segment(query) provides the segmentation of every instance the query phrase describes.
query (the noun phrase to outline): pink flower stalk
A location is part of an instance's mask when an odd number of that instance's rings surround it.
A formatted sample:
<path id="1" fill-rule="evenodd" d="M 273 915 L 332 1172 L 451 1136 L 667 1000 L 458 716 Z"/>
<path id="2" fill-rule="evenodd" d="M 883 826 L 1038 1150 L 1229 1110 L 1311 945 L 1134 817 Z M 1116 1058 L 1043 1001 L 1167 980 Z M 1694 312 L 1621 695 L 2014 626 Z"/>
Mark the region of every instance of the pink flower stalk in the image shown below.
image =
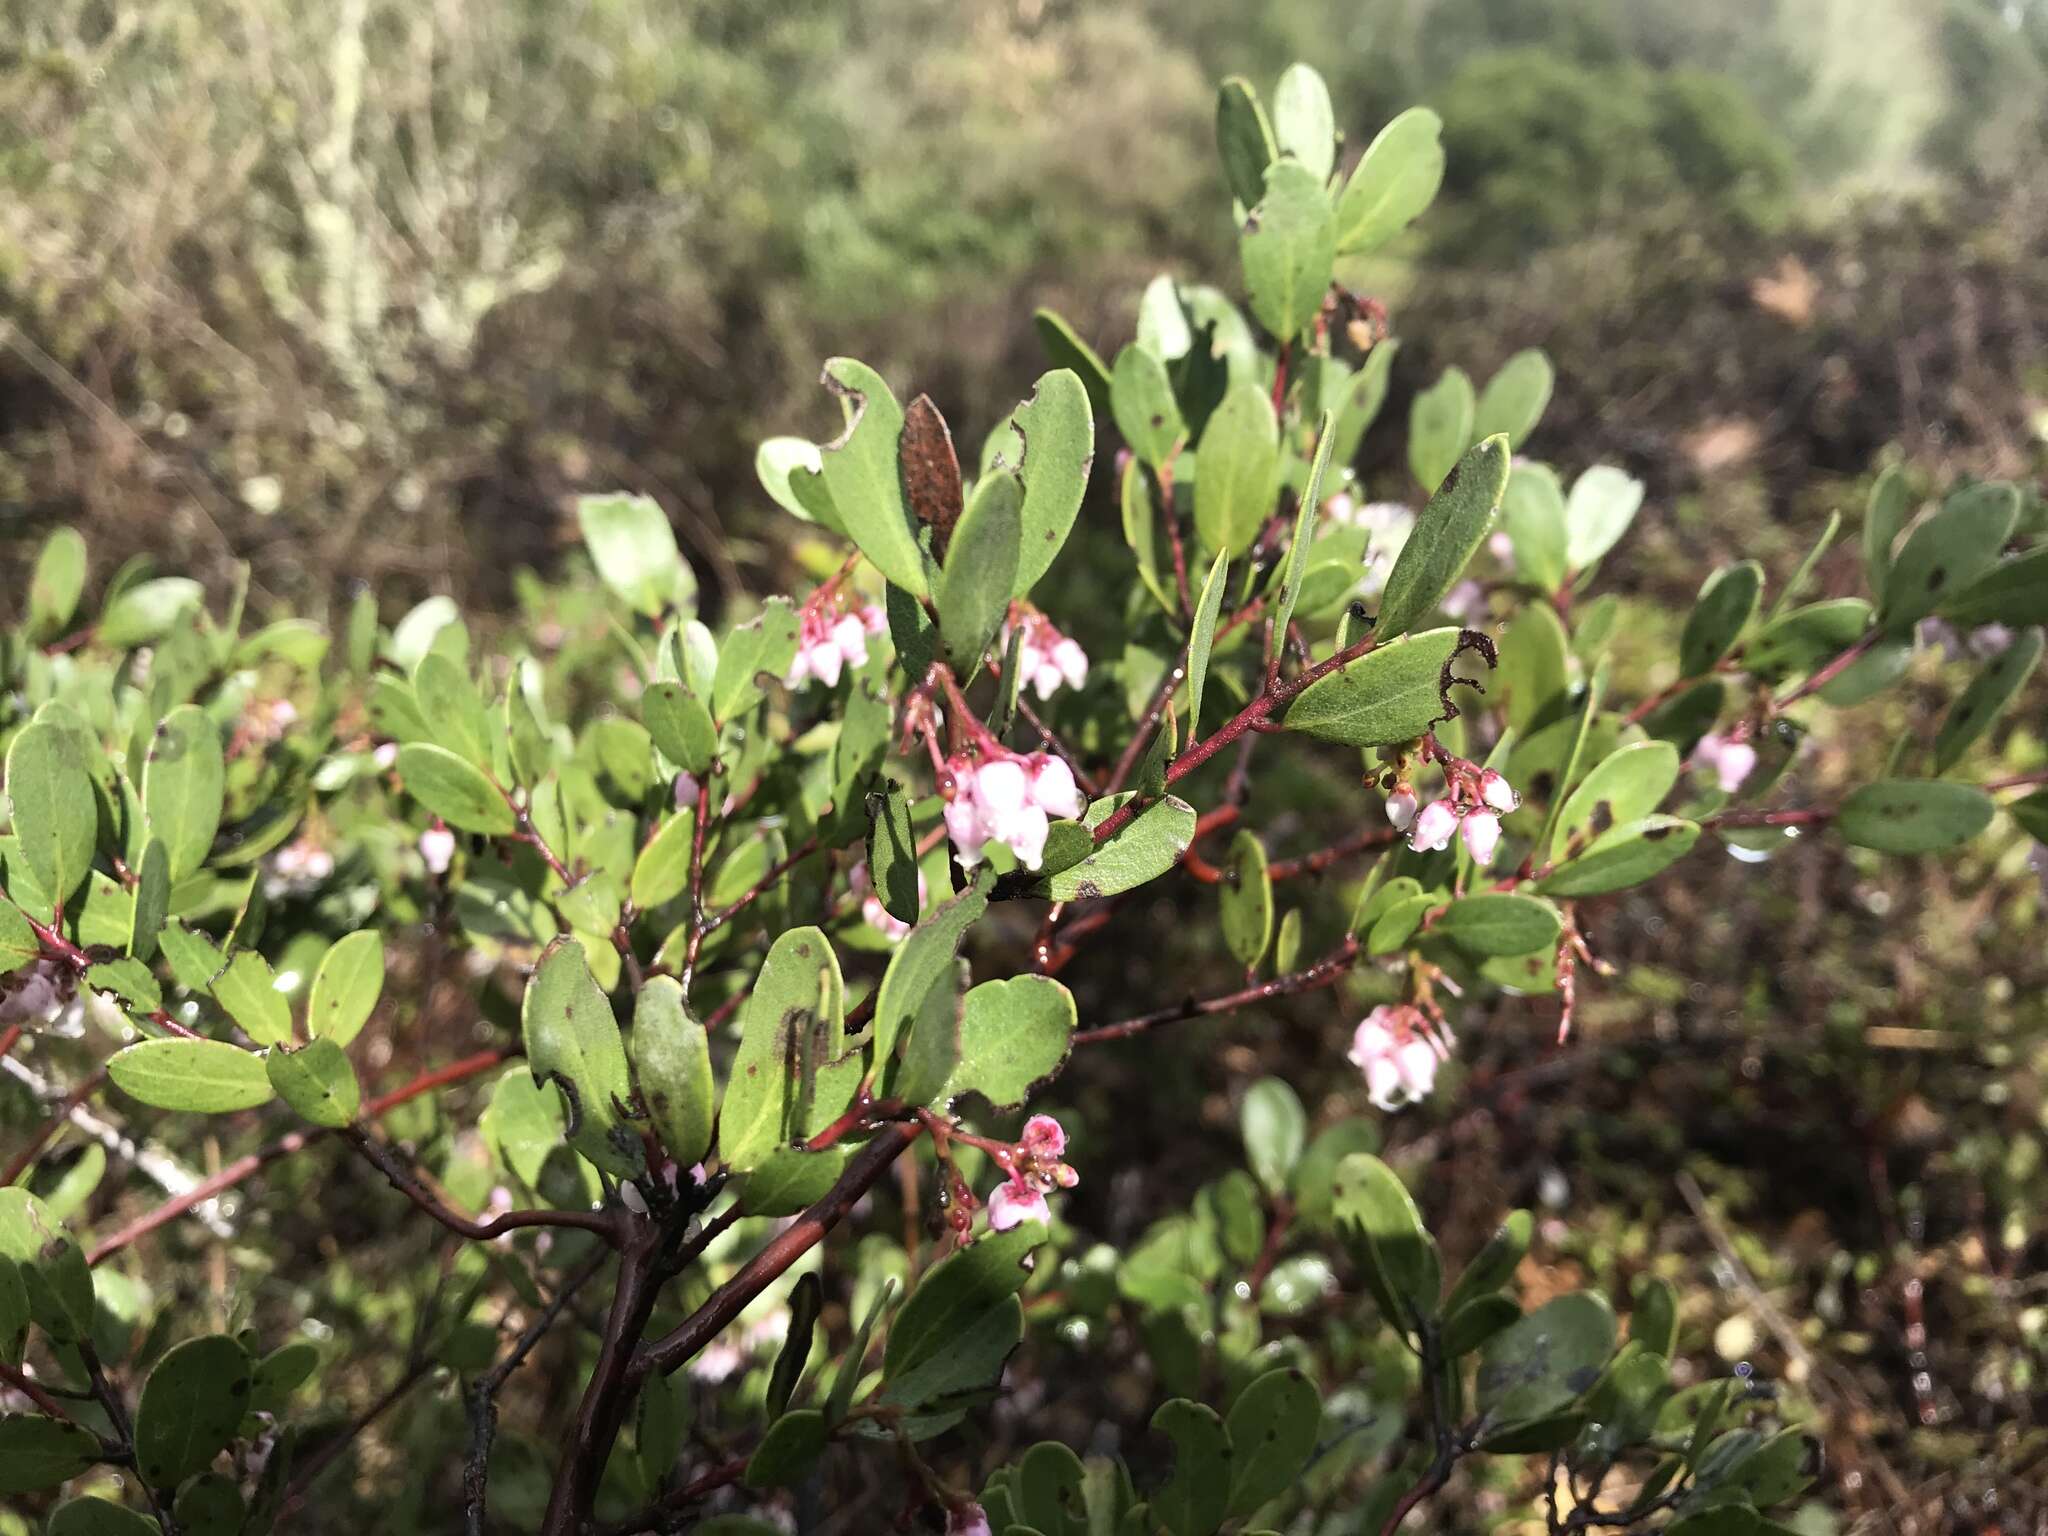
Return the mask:
<path id="1" fill-rule="evenodd" d="M 445 874 L 450 866 L 456 845 L 455 835 L 446 826 L 437 822 L 419 835 L 418 848 L 430 874 L 437 877 Z"/>
<path id="2" fill-rule="evenodd" d="M 1012 605 L 1011 615 L 998 638 L 998 650 L 1006 654 L 1013 633 L 1021 633 L 1017 663 L 1020 686 L 1028 685 L 1041 701 L 1047 699 L 1062 685 L 1078 689 L 1086 683 L 1090 661 L 1077 642 L 1061 633 L 1043 614 L 1023 603 Z"/>
<path id="3" fill-rule="evenodd" d="M 1008 846 L 1024 868 L 1039 869 L 1051 817 L 1077 817 L 1086 809 L 1070 769 L 1063 761 L 1044 752 L 1023 756 L 991 753 L 977 760 L 963 755 L 949 759 L 946 765 L 953 789 L 942 813 L 959 862 L 968 869 L 981 863 L 987 843 L 994 842 Z"/>
<path id="4" fill-rule="evenodd" d="M 1757 765 L 1758 753 L 1749 743 L 1711 733 L 1701 738 L 1691 757 L 1692 766 L 1712 774 L 1721 792 L 1732 794 L 1739 790 Z"/>
<path id="5" fill-rule="evenodd" d="M 805 608 L 801 618 L 798 651 L 784 680 L 786 685 L 795 690 L 814 677 L 828 688 L 837 686 L 846 667 L 862 667 L 868 660 L 868 637 L 886 628 L 886 619 L 879 608 L 869 604 L 847 612 L 835 612 L 825 603 Z"/>
<path id="6" fill-rule="evenodd" d="M 1347 1058 L 1363 1072 L 1370 1101 L 1380 1110 L 1391 1111 L 1422 1100 L 1432 1091 L 1442 1049 L 1427 1032 L 1419 1010 L 1407 1005 L 1383 1005 L 1375 1008 L 1357 1027 Z"/>

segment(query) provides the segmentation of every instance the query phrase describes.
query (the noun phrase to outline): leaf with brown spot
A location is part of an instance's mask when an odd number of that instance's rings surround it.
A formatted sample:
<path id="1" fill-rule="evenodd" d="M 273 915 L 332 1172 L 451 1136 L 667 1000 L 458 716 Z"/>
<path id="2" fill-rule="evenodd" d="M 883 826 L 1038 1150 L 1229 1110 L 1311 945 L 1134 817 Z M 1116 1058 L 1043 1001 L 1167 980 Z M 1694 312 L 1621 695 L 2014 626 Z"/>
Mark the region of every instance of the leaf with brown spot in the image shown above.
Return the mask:
<path id="1" fill-rule="evenodd" d="M 933 556 L 943 563 L 955 525 L 965 507 L 960 465 L 947 423 L 927 394 L 920 394 L 906 408 L 899 452 L 905 495 L 916 520 L 931 527 Z"/>

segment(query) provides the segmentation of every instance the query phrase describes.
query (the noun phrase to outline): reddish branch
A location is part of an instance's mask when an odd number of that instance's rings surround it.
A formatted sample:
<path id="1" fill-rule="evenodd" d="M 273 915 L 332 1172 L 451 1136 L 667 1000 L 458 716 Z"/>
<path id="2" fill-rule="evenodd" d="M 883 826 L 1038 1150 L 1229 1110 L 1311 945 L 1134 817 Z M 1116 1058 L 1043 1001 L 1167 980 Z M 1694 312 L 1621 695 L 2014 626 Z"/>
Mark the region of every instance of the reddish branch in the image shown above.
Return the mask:
<path id="1" fill-rule="evenodd" d="M 428 1215 L 448 1229 L 472 1241 L 488 1241 L 514 1230 L 537 1227 L 575 1228 L 593 1232 L 616 1246 L 621 1240 L 621 1222 L 618 1212 L 532 1209 L 507 1212 L 484 1221 L 475 1221 L 441 1200 L 407 1164 L 358 1125 L 343 1127 L 341 1134 L 357 1152 L 379 1170 L 392 1185 Z"/>
<path id="2" fill-rule="evenodd" d="M 1275 712 L 1313 684 L 1367 653 L 1377 641 L 1369 635 L 1286 682 L 1262 691 L 1223 727 L 1189 748 L 1173 760 L 1164 777 L 1170 786 L 1194 771 L 1215 754 L 1252 731 L 1266 726 Z M 1134 799 L 1114 812 L 1095 828 L 1094 839 L 1099 845 L 1127 825 L 1143 807 Z"/>
<path id="3" fill-rule="evenodd" d="M 681 1367 L 720 1334 L 756 1296 L 820 1241 L 844 1217 L 903 1151 L 907 1150 L 924 1131 L 915 1121 L 887 1124 L 858 1152 L 830 1191 L 798 1217 L 721 1286 L 684 1323 L 637 1352 L 625 1375 L 629 1389 L 652 1373 L 668 1374 Z"/>
<path id="4" fill-rule="evenodd" d="M 1076 1031 L 1072 1038 L 1076 1046 L 1128 1038 L 1161 1025 L 1232 1011 L 1282 996 L 1291 995 L 1334 984 L 1352 967 L 1361 949 L 1354 937 L 1327 956 L 1307 968 L 1221 996 L 1205 999 L 1195 999 L 1118 1022 Z"/>
<path id="5" fill-rule="evenodd" d="M 324 1130 L 302 1129 L 291 1132 L 263 1148 L 234 1161 L 184 1193 L 151 1210 L 97 1244 L 87 1258 L 92 1266 L 252 1176 L 255 1172 L 332 1133 Z M 419 1076 L 399 1088 L 365 1104 L 359 1120 L 372 1121 L 416 1097 L 485 1072 L 518 1054 L 515 1049 L 505 1048 L 479 1052 Z"/>

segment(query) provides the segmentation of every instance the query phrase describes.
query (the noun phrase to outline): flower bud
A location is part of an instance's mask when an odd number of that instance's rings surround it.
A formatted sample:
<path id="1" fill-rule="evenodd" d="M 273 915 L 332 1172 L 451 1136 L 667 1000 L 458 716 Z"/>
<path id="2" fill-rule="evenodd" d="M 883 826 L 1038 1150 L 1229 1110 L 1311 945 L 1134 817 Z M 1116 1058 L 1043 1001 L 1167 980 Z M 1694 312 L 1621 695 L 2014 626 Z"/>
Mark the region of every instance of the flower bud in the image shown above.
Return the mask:
<path id="1" fill-rule="evenodd" d="M 1414 821 L 1420 803 L 1411 785 L 1402 782 L 1387 798 L 1385 808 L 1388 820 L 1397 831 L 1406 831 Z"/>
<path id="2" fill-rule="evenodd" d="M 1480 773 L 1478 782 L 1480 795 L 1484 803 L 1500 814 L 1508 814 L 1519 806 L 1519 798 L 1505 777 L 1495 769 L 1487 768 Z"/>
<path id="3" fill-rule="evenodd" d="M 1043 1114 L 1035 1114 L 1025 1121 L 1019 1144 L 1032 1157 L 1049 1162 L 1059 1160 L 1066 1148 L 1066 1136 L 1062 1126 L 1054 1117 Z"/>
<path id="4" fill-rule="evenodd" d="M 992 1536 L 992 1529 L 987 1515 L 982 1506 L 970 1501 L 953 1507 L 949 1509 L 945 1536 Z"/>
<path id="5" fill-rule="evenodd" d="M 691 773 L 684 771 L 678 774 L 674 782 L 674 802 L 677 809 L 694 809 L 700 796 L 701 782 Z"/>

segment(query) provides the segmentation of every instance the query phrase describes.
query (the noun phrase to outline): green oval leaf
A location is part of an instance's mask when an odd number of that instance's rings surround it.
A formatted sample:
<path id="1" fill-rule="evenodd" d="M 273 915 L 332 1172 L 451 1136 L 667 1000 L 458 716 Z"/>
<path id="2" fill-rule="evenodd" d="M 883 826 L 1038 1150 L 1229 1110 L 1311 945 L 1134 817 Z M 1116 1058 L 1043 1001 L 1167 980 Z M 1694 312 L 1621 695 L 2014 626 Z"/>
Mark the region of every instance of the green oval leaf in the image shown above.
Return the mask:
<path id="1" fill-rule="evenodd" d="M 1445 157 L 1441 142 L 1442 120 L 1428 108 L 1409 108 L 1387 124 L 1370 144 L 1347 182 L 1337 209 L 1337 238 L 1339 254 L 1357 254 L 1383 245 L 1408 226 L 1433 200 L 1444 175 Z"/>
<path id="2" fill-rule="evenodd" d="M 1112 412 L 1120 435 L 1133 454 L 1156 472 L 1173 453 L 1187 429 L 1164 362 L 1147 346 L 1132 342 L 1118 353 L 1110 382 Z"/>
<path id="3" fill-rule="evenodd" d="M 232 1439 L 246 1409 L 252 1383 L 250 1359 L 240 1343 L 224 1334 L 194 1338 L 172 1348 L 153 1369 L 142 1390 L 134 1424 L 137 1469 L 152 1486 L 171 1487 L 205 1468 Z"/>
<path id="4" fill-rule="evenodd" d="M 900 467 L 900 448 L 905 414 L 882 377 L 866 364 L 850 358 L 832 358 L 825 365 L 821 381 L 840 399 L 848 421 L 843 435 L 821 449 L 824 485 L 845 532 L 889 582 L 920 598 L 929 595 L 926 556 L 919 543 L 915 521 L 905 496 Z M 801 488 L 806 472 L 798 468 L 790 474 L 791 485 Z M 731 711 L 720 708 L 720 718 L 730 718 Z"/>
<path id="5" fill-rule="evenodd" d="M 80 1426 L 40 1414 L 11 1414 L 0 1418 L 0 1494 L 26 1493 L 54 1487 L 86 1471 L 100 1459 L 99 1439 Z"/>
<path id="6" fill-rule="evenodd" d="M 1547 900 L 1515 893 L 1499 892 L 1468 896 L 1452 902 L 1430 931 L 1451 940 L 1470 953 L 1485 957 L 1515 956 L 1554 947 L 1562 930 L 1558 912 Z"/>
<path id="7" fill-rule="evenodd" d="M 290 1001 L 278 990 L 274 971 L 261 954 L 253 950 L 238 951 L 212 986 L 213 996 L 254 1043 L 271 1047 L 289 1040 L 291 1033 Z"/>
<path id="8" fill-rule="evenodd" d="M 1211 1536 L 1229 1513 L 1233 1478 L 1232 1442 L 1223 1422 L 1212 1408 L 1178 1397 L 1162 1404 L 1152 1417 L 1151 1428 L 1169 1437 L 1175 1445 L 1174 1472 L 1151 1500 L 1151 1515 L 1174 1536 Z"/>
<path id="9" fill-rule="evenodd" d="M 1412 472 L 1425 491 L 1434 496 L 1473 441 L 1477 401 L 1471 381 L 1461 368 L 1448 367 L 1436 383 L 1417 394 L 1411 408 L 1408 443 L 1408 461 Z"/>
<path id="10" fill-rule="evenodd" d="M 1170 794 L 1139 813 L 1132 821 L 1075 863 L 1043 879 L 1032 887 L 1033 894 L 1061 901 L 1111 896 L 1154 880 L 1176 864 L 1191 842 L 1197 817 L 1191 806 Z M 1092 804 L 1085 824 L 1092 827 L 1112 812 L 1115 803 L 1105 798 Z"/>
<path id="11" fill-rule="evenodd" d="M 649 911 L 662 906 L 681 894 L 688 885 L 694 843 L 695 809 L 685 809 L 665 818 L 635 859 L 629 888 L 632 902 L 640 911 Z"/>
<path id="12" fill-rule="evenodd" d="M 962 1004 L 959 1059 L 946 1090 L 948 1097 L 974 1091 L 999 1111 L 1022 1106 L 1037 1086 L 1057 1075 L 1067 1058 L 1077 1020 L 1075 999 L 1063 984 L 1047 976 L 1025 975 L 981 983 L 967 992 Z"/>
<path id="13" fill-rule="evenodd" d="M 1266 390 L 1247 378 L 1233 382 L 1205 425 L 1196 451 L 1195 526 L 1206 549 L 1238 555 L 1250 547 L 1274 509 L 1280 483 L 1280 470 L 1277 420 Z"/>
<path id="14" fill-rule="evenodd" d="M 1258 836 L 1246 828 L 1235 834 L 1223 867 L 1223 878 L 1218 887 L 1222 928 L 1227 947 L 1241 965 L 1254 968 L 1264 956 L 1272 938 L 1274 902 L 1266 852 Z"/>
<path id="15" fill-rule="evenodd" d="M 1971 586 L 1993 568 L 2019 517 L 2019 496 L 2016 486 L 1986 483 L 1959 491 L 1910 531 L 1886 577 L 1877 620 L 1889 630 L 1900 630 L 1933 612 L 1948 597 Z"/>
<path id="16" fill-rule="evenodd" d="M 1232 1516 L 1247 1516 L 1294 1485 L 1314 1453 L 1322 1419 L 1322 1404 L 1313 1384 L 1300 1369 L 1288 1368 L 1265 1372 L 1244 1388 L 1231 1406 L 1226 1425 L 1232 1456 L 1232 1487 L 1228 1510 Z"/>
<path id="17" fill-rule="evenodd" d="M 0 1190 L 0 1258 L 9 1264 L 19 1284 L 11 1327 L 7 1311 L 0 1311 L 0 1358 L 20 1360 L 19 1341 L 30 1318 L 57 1342 L 70 1343 L 88 1336 L 96 1318 L 95 1284 L 84 1256 L 65 1225 L 44 1202 L 19 1185 Z M 27 1318 L 18 1315 L 23 1302 Z"/>
<path id="18" fill-rule="evenodd" d="M 1727 653 L 1755 613 L 1761 596 L 1763 577 L 1762 567 L 1752 559 L 1715 571 L 1702 586 L 1680 639 L 1680 675 L 1683 679 L 1705 675 Z"/>
<path id="19" fill-rule="evenodd" d="M 1336 252 L 1335 214 L 1321 176 L 1293 159 L 1278 159 L 1266 168 L 1262 193 L 1240 232 L 1240 252 L 1250 309 L 1275 340 L 1288 343 L 1317 317 L 1329 288 Z"/>
<path id="20" fill-rule="evenodd" d="M 1084 497 L 1094 457 L 1094 418 L 1086 386 L 1076 371 L 1064 367 L 1041 376 L 1031 395 L 1013 414 L 1012 424 L 1025 449 L 1019 470 L 1023 482 L 1022 533 L 1012 594 L 1022 598 L 1045 575 L 1069 536 Z"/>
<path id="21" fill-rule="evenodd" d="M 328 1039 L 344 1047 L 355 1039 L 373 1013 L 385 981 L 385 960 L 382 937 L 374 931 L 364 930 L 344 936 L 324 956 L 312 982 L 306 1016 L 307 1032 L 311 1037 Z"/>
<path id="22" fill-rule="evenodd" d="M 673 763 L 700 778 L 707 773 L 716 754 L 717 732 L 707 707 L 693 694 L 678 682 L 658 682 L 649 686 L 642 698 L 642 718 L 656 746 Z"/>
<path id="23" fill-rule="evenodd" d="M 1247 209 L 1257 202 L 1264 191 L 1266 170 L 1278 154 L 1273 131 L 1253 86 L 1240 76 L 1232 76 L 1223 81 L 1219 89 L 1216 114 L 1216 135 L 1226 180 L 1233 197 Z"/>
<path id="24" fill-rule="evenodd" d="M 572 1146 L 594 1165 L 617 1178 L 641 1173 L 645 1161 L 640 1140 L 628 1118 L 634 1098 L 623 1042 L 609 1000 L 592 975 L 582 943 L 565 936 L 550 943 L 525 990 L 521 1010 L 523 1040 L 533 1076 L 540 1083 L 554 1082 L 564 1095 Z"/>
<path id="25" fill-rule="evenodd" d="M 1596 465 L 1586 470 L 1572 485 L 1566 504 L 1567 562 L 1572 569 L 1584 570 L 1605 555 L 1625 533 L 1639 511 L 1644 497 L 1644 484 L 1614 466 Z"/>
<path id="26" fill-rule="evenodd" d="M 1388 746 L 1421 737 L 1444 712 L 1441 697 L 1442 675 L 1458 644 L 1460 630 L 1449 627 L 1409 635 L 1377 648 L 1313 683 L 1293 700 L 1284 717 L 1285 726 L 1317 738 L 1357 747 Z"/>
<path id="27" fill-rule="evenodd" d="M 982 476 L 956 525 L 936 591 L 940 633 L 951 666 L 964 681 L 978 668 L 1009 606 L 1017 578 L 1022 537 L 1023 486 L 1017 477 L 1004 471 Z"/>
<path id="28" fill-rule="evenodd" d="M 697 588 L 695 577 L 683 560 L 669 519 L 659 505 L 646 495 L 615 494 L 579 496 L 576 508 L 583 539 L 602 582 L 631 607 L 648 618 L 660 618 L 669 608 L 693 605 Z"/>
<path id="29" fill-rule="evenodd" d="M 797 650 L 801 623 L 795 607 L 785 598 L 771 598 L 754 619 L 731 630 L 719 646 L 710 693 L 712 713 L 717 720 L 729 722 L 753 707 L 763 696 L 760 679 L 765 676 L 779 681 L 786 675 Z"/>
<path id="30" fill-rule="evenodd" d="M 835 1092 L 829 1099 L 819 1087 L 820 1069 L 838 1061 L 844 1014 L 843 984 L 836 956 L 826 936 L 814 926 L 784 932 L 771 948 L 740 1017 L 741 1040 L 727 1082 L 718 1125 L 719 1156 L 736 1171 L 751 1171 L 776 1149 L 820 1129 L 844 1107 Z M 844 1099 L 850 1100 L 858 1079 L 860 1061 L 852 1060 L 854 1078 L 844 1083 Z"/>
<path id="31" fill-rule="evenodd" d="M 46 1536 L 161 1536 L 161 1528 L 155 1521 L 121 1505 L 97 1496 L 85 1496 L 67 1502 L 51 1512 L 46 1528 Z"/>
<path id="32" fill-rule="evenodd" d="M 1885 853 L 1912 854 L 1943 851 L 1965 843 L 1980 834 L 1990 822 L 1996 807 L 1989 794 L 1975 786 L 1942 781 L 1890 780 L 1866 785 L 1851 793 L 1840 806 L 1835 822 L 1839 835 L 1852 844 Z"/>
<path id="33" fill-rule="evenodd" d="M 18 731 L 7 752 L 5 785 L 11 808 L 11 825 L 18 854 L 45 899 L 67 899 L 85 878 L 95 852 L 98 833 L 98 801 L 87 760 L 85 743 L 79 732 L 39 720 Z"/>
<path id="34" fill-rule="evenodd" d="M 511 805 L 479 768 L 437 744 L 410 741 L 400 747 L 396 767 L 407 792 L 431 813 L 458 830 L 494 836 L 508 835 L 518 828 Z"/>
<path id="35" fill-rule="evenodd" d="M 1278 152 L 1299 161 L 1319 182 L 1327 181 L 1335 167 L 1336 133 L 1334 113 L 1326 83 L 1314 67 L 1298 62 L 1289 66 L 1281 75 L 1276 88 L 1271 122 Z"/>
<path id="36" fill-rule="evenodd" d="M 1375 631 L 1382 643 L 1395 639 L 1432 612 L 1458 579 L 1490 530 L 1508 481 L 1509 459 L 1505 437 L 1495 436 L 1474 445 L 1462 458 L 1423 511 L 1388 576 Z"/>
<path id="37" fill-rule="evenodd" d="M 1569 898 L 1602 894 L 1640 884 L 1659 874 L 1691 852 L 1702 832 L 1698 823 L 1667 815 L 1650 815 L 1618 826 L 1594 839 L 1590 845 L 1538 882 L 1536 889 L 1545 896 Z"/>
<path id="38" fill-rule="evenodd" d="M 2038 627 L 2018 633 L 2003 652 L 1987 661 L 1948 712 L 1937 734 L 1934 746 L 1934 772 L 1944 774 L 1960 760 L 1965 751 L 1988 731 L 2031 676 L 2043 651 L 2043 633 Z"/>
<path id="39" fill-rule="evenodd" d="M 269 1052 L 264 1062 L 271 1084 L 288 1106 L 310 1123 L 335 1129 L 353 1122 L 360 1107 L 360 1089 L 353 1069 L 342 1047 L 334 1039 L 316 1039 L 296 1051 L 280 1047 Z"/>
<path id="40" fill-rule="evenodd" d="M 1440 1256 L 1406 1187 L 1387 1165 L 1370 1154 L 1355 1153 L 1341 1160 L 1333 1185 L 1332 1214 L 1340 1231 L 1358 1251 L 1367 1277 L 1388 1320 L 1398 1328 L 1411 1332 L 1437 1315 L 1442 1286 Z"/>
<path id="41" fill-rule="evenodd" d="M 636 998 L 631 1054 L 640 1097 L 663 1145 L 679 1166 L 686 1168 L 701 1161 L 711 1145 L 714 1109 L 714 1086 L 706 1031 L 688 1012 L 681 983 L 671 977 L 651 976 Z"/>
<path id="42" fill-rule="evenodd" d="M 1616 1321 L 1605 1300 L 1593 1292 L 1576 1292 L 1557 1297 L 1491 1339 L 1483 1350 L 1476 1378 L 1476 1407 L 1493 1427 L 1524 1424 L 1564 1409 L 1594 1386 L 1615 1348 Z"/>
<path id="43" fill-rule="evenodd" d="M 1491 378 L 1479 396 L 1473 432 L 1480 439 L 1498 434 L 1508 438 L 1510 450 L 1520 450 L 1546 410 L 1554 388 L 1554 369 L 1547 355 L 1539 348 L 1528 348 L 1513 354 Z"/>
<path id="44" fill-rule="evenodd" d="M 1527 460 L 1513 464 L 1502 502 L 1502 528 L 1511 541 L 1516 569 L 1522 577 L 1548 595 L 1560 590 L 1568 570 L 1568 543 L 1565 494 L 1555 472 L 1546 465 Z"/>
<path id="45" fill-rule="evenodd" d="M 1870 620 L 1871 606 L 1863 599 L 1845 598 L 1815 603 L 1790 611 L 1766 624 L 1744 644 L 1740 657 L 1743 668 L 1760 681 L 1778 683 L 1796 674 L 1809 673 L 1853 644 L 1862 634 Z"/>
<path id="46" fill-rule="evenodd" d="M 41 642 L 61 634 L 73 617 L 83 591 L 87 568 L 87 547 L 81 534 L 75 528 L 61 527 L 51 532 L 39 553 L 30 584 L 28 597 L 29 637 Z"/>
<path id="47" fill-rule="evenodd" d="M 1247 1090 L 1239 1113 L 1240 1127 L 1252 1173 L 1269 1194 L 1277 1196 L 1285 1192 L 1307 1142 L 1307 1114 L 1292 1086 L 1280 1078 L 1266 1077 L 1252 1084 Z"/>
<path id="48" fill-rule="evenodd" d="M 1998 623 L 2014 626 L 2048 623 L 2048 545 L 2043 545 L 2000 563 L 1942 604 L 1938 611 L 1957 626 L 1975 626 Z"/>
<path id="49" fill-rule="evenodd" d="M 226 1042 L 203 1039 L 170 1038 L 145 1041 L 121 1050 L 108 1060 L 108 1073 L 116 1085 L 136 1100 L 164 1109 L 202 1113 L 226 1113 L 267 1103 L 274 1094 L 262 1057 Z"/>
<path id="50" fill-rule="evenodd" d="M 1614 751 L 1589 771 L 1565 803 L 1557 821 L 1548 855 L 1551 860 L 1563 859 L 1576 844 L 1583 848 L 1623 823 L 1635 822 L 1655 811 L 1676 784 L 1682 765 L 1676 748 L 1669 742 L 1658 740 L 1628 744 Z"/>

